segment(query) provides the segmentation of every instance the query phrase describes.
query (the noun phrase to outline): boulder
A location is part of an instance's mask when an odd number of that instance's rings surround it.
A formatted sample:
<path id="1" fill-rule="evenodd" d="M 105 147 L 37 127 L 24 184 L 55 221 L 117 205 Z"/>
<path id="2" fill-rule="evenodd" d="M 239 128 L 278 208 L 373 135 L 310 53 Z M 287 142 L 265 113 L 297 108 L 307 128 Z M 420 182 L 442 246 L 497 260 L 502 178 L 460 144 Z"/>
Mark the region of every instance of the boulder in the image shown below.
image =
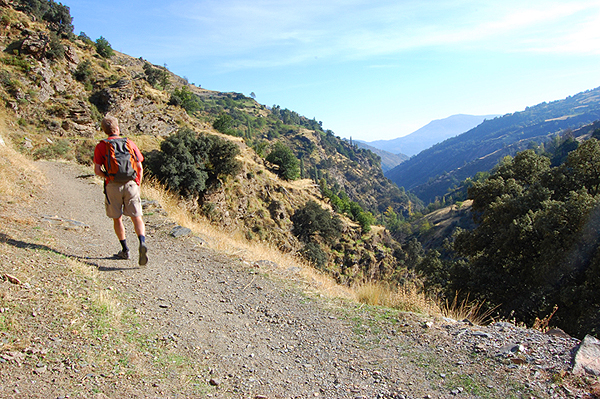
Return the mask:
<path id="1" fill-rule="evenodd" d="M 576 354 L 574 363 L 573 374 L 577 375 L 590 374 L 596 376 L 600 376 L 600 340 L 590 335 L 586 335 L 586 336 L 578 349 Z"/>
<path id="2" fill-rule="evenodd" d="M 50 37 L 42 33 L 31 32 L 23 41 L 20 47 L 22 53 L 33 55 L 32 56 L 37 59 L 42 59 L 49 47 L 50 41 Z"/>
<path id="3" fill-rule="evenodd" d="M 72 46 L 66 46 L 65 51 L 65 57 L 70 63 L 75 65 L 79 64 L 80 60 L 79 57 Z"/>
<path id="4" fill-rule="evenodd" d="M 176 226 L 171 230 L 170 235 L 174 237 L 181 237 L 186 236 L 192 233 L 191 229 L 181 226 Z"/>

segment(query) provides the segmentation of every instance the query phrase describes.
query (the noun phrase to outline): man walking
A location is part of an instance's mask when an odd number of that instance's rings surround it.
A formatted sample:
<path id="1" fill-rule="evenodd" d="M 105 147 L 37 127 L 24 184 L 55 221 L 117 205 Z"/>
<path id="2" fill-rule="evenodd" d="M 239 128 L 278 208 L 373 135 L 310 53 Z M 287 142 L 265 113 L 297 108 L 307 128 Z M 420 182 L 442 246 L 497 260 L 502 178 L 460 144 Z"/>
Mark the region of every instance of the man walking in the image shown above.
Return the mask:
<path id="1" fill-rule="evenodd" d="M 148 261 L 147 250 L 145 239 L 145 225 L 142 218 L 143 214 L 140 193 L 140 187 L 143 176 L 143 156 L 134 142 L 126 138 L 121 137 L 117 118 L 107 115 L 102 121 L 101 126 L 103 131 L 108 135 L 107 139 L 101 141 L 96 145 L 93 159 L 95 166 L 94 173 L 105 180 L 104 186 L 105 196 L 105 207 L 107 216 L 113 219 L 115 232 L 123 248 L 115 256 L 120 259 L 129 259 L 129 249 L 127 245 L 125 228 L 123 223 L 122 216 L 129 216 L 133 223 L 134 229 L 139 239 L 139 265 L 146 265 Z"/>

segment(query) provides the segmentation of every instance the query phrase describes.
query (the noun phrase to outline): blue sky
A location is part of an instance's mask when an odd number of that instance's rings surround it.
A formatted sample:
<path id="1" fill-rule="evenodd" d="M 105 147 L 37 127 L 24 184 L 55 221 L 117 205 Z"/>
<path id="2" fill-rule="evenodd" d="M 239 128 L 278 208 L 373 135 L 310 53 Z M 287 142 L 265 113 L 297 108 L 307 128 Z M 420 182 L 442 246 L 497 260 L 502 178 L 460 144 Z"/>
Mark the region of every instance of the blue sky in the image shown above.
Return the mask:
<path id="1" fill-rule="evenodd" d="M 477 115 L 512 113 L 541 102 L 558 100 L 600 86 L 600 0 L 563 1 L 399 0 L 276 0 L 127 1 L 119 0 L 64 0 L 70 8 L 76 35 L 83 30 L 93 41 L 103 35 L 115 50 L 167 67 L 171 71 L 206 89 L 256 94 L 256 101 L 269 106 L 276 104 L 322 122 L 324 128 L 333 130 L 337 136 L 369 141 L 394 138 L 409 134 L 433 120 L 459 113 Z"/>

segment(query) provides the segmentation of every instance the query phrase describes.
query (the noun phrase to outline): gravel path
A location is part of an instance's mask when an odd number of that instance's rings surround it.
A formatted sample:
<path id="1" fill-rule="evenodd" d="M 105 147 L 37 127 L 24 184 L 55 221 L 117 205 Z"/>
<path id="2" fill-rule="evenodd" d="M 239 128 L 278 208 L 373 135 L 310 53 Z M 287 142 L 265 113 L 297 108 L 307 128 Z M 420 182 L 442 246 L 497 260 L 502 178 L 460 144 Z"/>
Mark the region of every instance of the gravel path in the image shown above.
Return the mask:
<path id="1" fill-rule="evenodd" d="M 564 376 L 571 368 L 572 350 L 578 345 L 578 340 L 548 335 L 502 323 L 486 327 L 366 307 L 325 298 L 302 290 L 303 284 L 290 272 L 267 261 L 246 261 L 217 253 L 191 235 L 177 238 L 169 234 L 176 225 L 158 209 L 149 210 L 146 218 L 150 262 L 144 267 L 137 267 L 137 241 L 130 221 L 126 223 L 132 259 L 127 261 L 112 259 L 111 255 L 120 249 L 109 220 L 104 214 L 102 189 L 81 166 L 41 161 L 38 165 L 48 177 L 48 186 L 43 199 L 33 211 L 39 220 L 49 217 L 79 221 L 89 226 L 83 230 L 64 229 L 48 223 L 41 223 L 42 228 L 50 230 L 61 253 L 78 258 L 97 267 L 106 286 L 123 292 L 148 331 L 153 331 L 167 346 L 206 368 L 208 389 L 199 397 L 232 398 L 412 398 L 583 397 L 583 392 L 565 383 L 556 385 L 556 375 Z M 132 385 L 121 397 L 191 397 L 175 393 L 167 380 L 150 386 Z"/>

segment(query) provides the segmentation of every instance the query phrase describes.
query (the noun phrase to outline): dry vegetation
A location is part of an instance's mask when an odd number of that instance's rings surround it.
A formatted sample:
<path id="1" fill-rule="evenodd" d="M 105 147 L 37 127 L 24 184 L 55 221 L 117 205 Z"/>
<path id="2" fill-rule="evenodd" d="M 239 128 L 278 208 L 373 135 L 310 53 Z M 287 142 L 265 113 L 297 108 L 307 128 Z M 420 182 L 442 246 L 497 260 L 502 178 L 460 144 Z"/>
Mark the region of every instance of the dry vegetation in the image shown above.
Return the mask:
<path id="1" fill-rule="evenodd" d="M 33 192 L 43 184 L 44 177 L 39 173 L 28 158 L 13 149 L 7 138 L 3 136 L 2 132 L 6 131 L 4 114 L 0 114 L 0 138 L 4 144 L 0 144 L 0 199 L 4 202 L 15 202 L 28 201 L 33 198 Z"/>
<path id="2" fill-rule="evenodd" d="M 371 305 L 435 316 L 443 316 L 462 320 L 468 318 L 482 322 L 489 315 L 480 315 L 480 308 L 477 304 L 466 301 L 459 303 L 439 304 L 437 299 L 424 292 L 418 284 L 408 283 L 403 286 L 392 285 L 385 282 L 369 282 L 348 287 L 337 284 L 332 278 L 320 272 L 302 260 L 289 253 L 285 253 L 263 241 L 250 241 L 245 238 L 245 233 L 240 230 L 228 230 L 215 226 L 201 216 L 192 216 L 185 202 L 155 181 L 147 181 L 144 187 L 144 196 L 158 202 L 177 223 L 190 229 L 199 236 L 210 237 L 210 245 L 215 249 L 226 254 L 242 258 L 249 262 L 266 259 L 276 264 L 283 269 L 293 268 L 298 271 L 301 278 L 311 286 L 317 288 L 320 294 L 330 297 L 336 297 Z"/>

